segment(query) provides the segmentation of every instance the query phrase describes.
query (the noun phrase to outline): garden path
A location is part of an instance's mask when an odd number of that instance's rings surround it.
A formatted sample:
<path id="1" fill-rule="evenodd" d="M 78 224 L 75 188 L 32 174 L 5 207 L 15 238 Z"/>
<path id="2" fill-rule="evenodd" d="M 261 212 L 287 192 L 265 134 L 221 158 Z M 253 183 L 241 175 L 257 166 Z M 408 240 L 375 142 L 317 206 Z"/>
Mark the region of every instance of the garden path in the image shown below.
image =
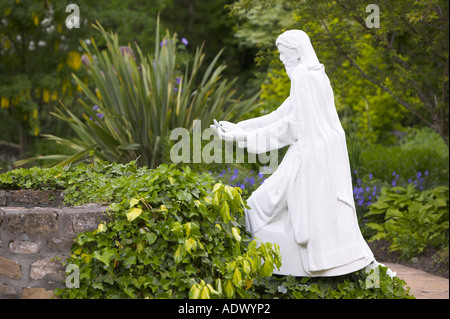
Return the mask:
<path id="1" fill-rule="evenodd" d="M 449 299 L 449 279 L 434 275 L 428 273 L 420 270 L 404 266 L 399 264 L 386 262 L 379 262 L 384 264 L 397 274 L 399 278 L 404 280 L 410 288 L 411 293 L 418 299 Z"/>

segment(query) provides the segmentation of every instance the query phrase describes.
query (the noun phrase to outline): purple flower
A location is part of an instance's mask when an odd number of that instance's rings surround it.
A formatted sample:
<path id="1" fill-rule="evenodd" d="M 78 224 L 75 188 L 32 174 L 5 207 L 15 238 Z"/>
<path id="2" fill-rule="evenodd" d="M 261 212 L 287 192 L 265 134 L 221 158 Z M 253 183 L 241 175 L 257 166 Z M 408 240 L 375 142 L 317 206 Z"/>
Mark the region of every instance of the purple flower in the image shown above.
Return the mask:
<path id="1" fill-rule="evenodd" d="M 428 176 L 428 170 L 425 171 L 425 176 Z"/>
<path id="2" fill-rule="evenodd" d="M 422 175 L 423 174 L 419 171 L 417 174 L 417 178 L 420 178 Z"/>
<path id="3" fill-rule="evenodd" d="M 104 117 L 103 113 L 97 113 L 97 117 L 101 119 L 105 118 Z"/>
<path id="4" fill-rule="evenodd" d="M 175 80 L 177 84 L 180 84 L 181 82 L 181 77 L 176 77 L 176 79 Z"/>
<path id="5" fill-rule="evenodd" d="M 188 40 L 187 39 L 183 37 L 181 40 L 181 41 L 186 47 L 188 44 Z"/>
<path id="6" fill-rule="evenodd" d="M 369 192 L 370 191 L 370 187 L 368 185 L 365 190 L 365 192 Z"/>
<path id="7" fill-rule="evenodd" d="M 90 60 L 88 56 L 84 54 L 83 54 L 81 58 L 82 63 L 86 65 L 88 68 L 90 65 Z"/>
<path id="8" fill-rule="evenodd" d="M 413 181 L 412 180 L 410 177 L 408 180 L 408 184 L 409 184 Z"/>
<path id="9" fill-rule="evenodd" d="M 369 175 L 369 179 L 372 179 L 373 178 L 373 174 L 371 172 Z"/>
<path id="10" fill-rule="evenodd" d="M 99 109 L 100 108 L 96 105 L 94 105 L 92 109 L 93 110 L 95 111 Z"/>
<path id="11" fill-rule="evenodd" d="M 166 40 L 168 39 L 161 41 L 160 43 L 160 47 L 162 47 L 162 46 L 167 44 L 172 42 L 170 41 L 172 40 Z"/>
<path id="12" fill-rule="evenodd" d="M 396 181 L 394 178 L 391 183 L 393 185 L 391 186 L 396 186 Z"/>
<path id="13" fill-rule="evenodd" d="M 263 177 L 263 173 L 259 172 L 258 175 L 259 179 L 262 179 Z"/>
<path id="14" fill-rule="evenodd" d="M 395 170 L 392 175 L 393 176 L 397 175 L 396 174 Z"/>
<path id="15" fill-rule="evenodd" d="M 134 52 L 130 47 L 126 46 L 121 46 L 120 48 L 122 55 L 126 56 L 125 55 L 127 54 L 133 57 L 133 60 L 135 60 L 135 56 Z"/>

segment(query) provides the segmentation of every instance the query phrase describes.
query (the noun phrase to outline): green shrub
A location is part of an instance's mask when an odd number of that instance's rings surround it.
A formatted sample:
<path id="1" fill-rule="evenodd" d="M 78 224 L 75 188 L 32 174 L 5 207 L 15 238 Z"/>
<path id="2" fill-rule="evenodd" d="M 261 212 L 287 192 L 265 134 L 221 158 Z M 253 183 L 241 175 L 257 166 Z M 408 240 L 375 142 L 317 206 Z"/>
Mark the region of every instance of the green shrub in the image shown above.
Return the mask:
<path id="1" fill-rule="evenodd" d="M 389 251 L 399 251 L 402 259 L 408 259 L 425 251 L 426 247 L 430 245 L 437 247 L 441 247 L 448 242 L 449 220 L 449 188 L 445 186 L 439 186 L 429 190 L 417 191 L 413 184 L 409 184 L 406 188 L 402 187 L 382 188 L 380 197 L 377 202 L 369 206 L 369 213 L 365 216 L 372 221 L 365 225 L 374 230 L 375 234 L 370 239 L 370 241 L 383 240 L 390 242 Z"/>
<path id="2" fill-rule="evenodd" d="M 138 193 L 135 197 L 110 205 L 111 223 L 100 225 L 96 231 L 84 233 L 78 236 L 72 249 L 72 256 L 66 262 L 79 266 L 80 272 L 80 288 L 60 291 L 61 296 L 65 298 L 219 298 L 248 297 L 252 296 L 251 283 L 258 276 L 271 276 L 275 265 L 280 266 L 279 248 L 269 243 L 250 242 L 243 227 L 243 209 L 245 204 L 240 195 L 239 189 L 213 182 L 209 175 L 199 176 L 195 174 L 188 168 L 182 172 L 162 164 L 150 174 L 142 178 L 146 180 L 147 189 Z"/>
<path id="3" fill-rule="evenodd" d="M 79 266 L 80 288 L 60 289 L 56 293 L 62 298 L 279 298 L 285 299 L 298 298 L 412 298 L 405 282 L 396 277 L 392 278 L 386 274 L 386 268 L 380 266 L 379 271 L 368 274 L 362 270 L 345 276 L 326 278 L 295 278 L 291 276 L 271 276 L 274 268 L 280 266 L 279 248 L 274 244 L 253 242 L 245 230 L 242 210 L 245 204 L 242 199 L 240 189 L 217 183 L 210 173 L 196 174 L 187 167 L 180 171 L 176 166 L 161 165 L 156 169 L 137 167 L 135 163 L 119 164 L 96 161 L 91 164 L 68 165 L 64 167 L 17 169 L 0 175 L 0 189 L 32 188 L 37 189 L 60 189 L 64 192 L 66 204 L 81 204 L 89 202 L 109 202 L 109 222 L 100 224 L 97 230 L 79 234 L 76 238 L 67 263 Z"/>
<path id="4" fill-rule="evenodd" d="M 449 160 L 449 150 L 440 136 L 435 132 L 427 128 L 417 130 L 413 130 L 405 136 L 402 143 L 397 146 L 385 146 L 378 144 L 373 144 L 365 147 L 361 150 L 360 159 L 362 163 L 361 174 L 372 174 L 377 178 L 389 182 L 391 181 L 393 172 L 407 179 L 415 177 L 418 172 L 423 172 L 428 171 L 431 178 L 430 183 L 426 188 L 430 188 L 437 185 L 444 184 L 448 184 Z"/>

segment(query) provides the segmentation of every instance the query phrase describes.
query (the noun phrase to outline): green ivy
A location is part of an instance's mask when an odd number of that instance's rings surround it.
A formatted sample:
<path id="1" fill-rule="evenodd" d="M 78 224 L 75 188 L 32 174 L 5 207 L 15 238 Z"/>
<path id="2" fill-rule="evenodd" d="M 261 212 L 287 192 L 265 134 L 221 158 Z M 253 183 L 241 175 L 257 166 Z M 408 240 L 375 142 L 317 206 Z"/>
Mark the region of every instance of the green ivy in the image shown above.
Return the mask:
<path id="1" fill-rule="evenodd" d="M 328 278 L 300 278 L 273 275 L 273 271 L 281 266 L 280 248 L 274 244 L 255 241 L 245 229 L 243 209 L 246 205 L 240 189 L 219 183 L 208 173 L 198 174 L 185 167 L 180 169 L 175 165 L 161 165 L 156 169 L 137 167 L 133 161 L 127 165 L 97 161 L 90 164 L 67 165 L 63 167 L 18 169 L 0 175 L 0 189 L 59 189 L 63 191 L 66 204 L 77 205 L 90 202 L 108 202 L 108 222 L 102 222 L 96 230 L 78 234 L 74 241 L 70 257 L 65 261 L 79 268 L 79 287 L 59 289 L 55 293 L 63 298 L 281 298 L 413 298 L 403 280 L 386 276 L 386 268 L 379 266 L 379 271 L 368 274 L 362 270 L 345 276 Z"/>
<path id="2" fill-rule="evenodd" d="M 110 205 L 109 214 L 112 220 L 109 224 L 100 224 L 97 230 L 80 234 L 76 239 L 68 263 L 77 265 L 80 270 L 80 288 L 62 290 L 58 292 L 63 298 L 219 298 L 252 297 L 251 283 L 257 276 L 271 276 L 275 266 L 280 266 L 281 259 L 278 246 L 267 243 L 258 243 L 249 239 L 243 227 L 243 210 L 245 204 L 241 197 L 239 189 L 217 183 L 208 175 L 197 175 L 188 168 L 180 171 L 171 166 L 162 165 L 149 174 L 141 177 L 147 186 L 133 197 Z"/>
<path id="3" fill-rule="evenodd" d="M 411 183 L 406 188 L 402 187 L 382 188 L 380 197 L 377 202 L 369 206 L 369 211 L 366 217 L 373 220 L 365 225 L 372 229 L 377 233 L 369 239 L 372 241 L 381 240 L 386 240 L 391 243 L 389 247 L 389 251 L 399 251 L 402 259 L 409 259 L 414 256 L 425 251 L 428 245 L 432 245 L 436 247 L 440 247 L 448 242 L 449 220 L 449 188 L 446 186 L 439 186 L 429 190 L 420 191 L 416 190 L 415 186 Z"/>

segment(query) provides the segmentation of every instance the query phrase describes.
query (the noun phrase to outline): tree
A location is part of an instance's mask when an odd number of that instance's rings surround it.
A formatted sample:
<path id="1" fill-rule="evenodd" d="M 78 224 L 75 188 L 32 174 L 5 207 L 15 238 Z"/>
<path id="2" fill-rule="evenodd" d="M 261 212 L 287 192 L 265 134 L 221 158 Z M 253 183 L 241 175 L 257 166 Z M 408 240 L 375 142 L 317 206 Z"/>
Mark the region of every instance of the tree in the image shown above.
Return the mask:
<path id="1" fill-rule="evenodd" d="M 448 146 L 448 11 L 449 3 L 445 0 L 421 1 L 404 0 L 396 1 L 372 1 L 379 8 L 380 22 L 379 28 L 373 27 L 375 11 L 366 12 L 367 2 L 360 0 L 347 1 L 341 0 L 331 1 L 316 1 L 288 0 L 283 2 L 283 6 L 288 6 L 294 15 L 296 22 L 293 27 L 302 29 L 309 34 L 317 51 L 327 67 L 327 71 L 340 79 L 344 79 L 353 73 L 366 80 L 389 95 L 401 106 L 413 114 L 416 122 L 430 127 L 437 131 Z M 241 0 L 232 5 L 232 14 L 245 15 L 253 8 L 260 5 L 272 6 L 281 2 L 277 0 L 256 1 L 252 0 Z M 363 57 L 366 46 L 370 46 L 383 61 L 379 64 L 368 63 L 364 66 L 357 62 Z"/>
<path id="2" fill-rule="evenodd" d="M 67 3 L 59 1 L 27 0 L 0 1 L 0 12 L 2 16 L 0 23 L 0 114 L 2 128 L 0 139 L 5 139 L 21 144 L 21 157 L 28 155 L 31 140 L 43 131 L 59 134 L 64 132 L 63 127 L 59 131 L 54 128 L 59 125 L 55 118 L 50 116 L 53 107 L 61 101 L 73 108 L 82 88 L 74 81 L 71 74 L 75 72 L 83 81 L 87 81 L 86 73 L 81 66 L 82 50 L 80 40 L 87 44 L 91 43 L 91 36 L 100 40 L 99 34 L 91 26 L 98 18 L 106 28 L 117 30 L 122 34 L 122 38 L 126 43 L 139 42 L 142 49 L 148 51 L 153 45 L 154 24 L 158 11 L 166 7 L 171 1 L 161 0 L 156 6 L 153 2 L 141 1 L 109 1 L 105 0 L 93 1 L 83 0 L 77 1 L 80 19 L 79 28 L 67 28 L 65 19 L 74 12 L 66 12 Z M 98 46 L 105 46 L 101 41 Z"/>

